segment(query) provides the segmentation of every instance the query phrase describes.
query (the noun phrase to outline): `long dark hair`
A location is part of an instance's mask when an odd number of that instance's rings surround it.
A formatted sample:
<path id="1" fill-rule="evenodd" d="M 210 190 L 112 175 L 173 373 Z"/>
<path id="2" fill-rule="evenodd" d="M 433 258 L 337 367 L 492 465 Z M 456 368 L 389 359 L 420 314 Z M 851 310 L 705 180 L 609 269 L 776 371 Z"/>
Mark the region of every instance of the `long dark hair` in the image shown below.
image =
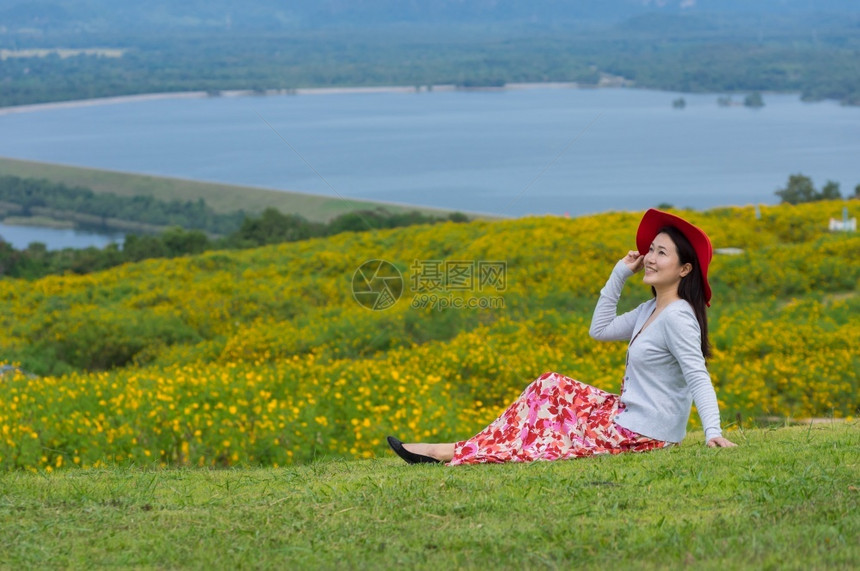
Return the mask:
<path id="1" fill-rule="evenodd" d="M 697 256 L 693 247 L 686 237 L 676 228 L 672 226 L 667 226 L 660 229 L 659 233 L 666 233 L 675 244 L 681 266 L 690 263 L 693 268 L 686 276 L 682 277 L 678 286 L 678 295 L 692 306 L 701 331 L 701 347 L 703 356 L 707 359 L 711 356 L 711 352 L 708 334 L 708 325 L 706 311 L 706 305 L 703 280 Z M 652 292 L 656 297 L 656 290 L 652 285 Z"/>

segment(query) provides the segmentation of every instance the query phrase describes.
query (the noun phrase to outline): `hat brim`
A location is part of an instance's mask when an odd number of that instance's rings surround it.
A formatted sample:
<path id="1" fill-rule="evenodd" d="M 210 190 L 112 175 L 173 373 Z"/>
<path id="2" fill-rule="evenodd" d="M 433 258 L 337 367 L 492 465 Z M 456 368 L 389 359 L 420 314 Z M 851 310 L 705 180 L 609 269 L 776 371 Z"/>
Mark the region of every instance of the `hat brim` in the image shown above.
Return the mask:
<path id="1" fill-rule="evenodd" d="M 687 238 L 695 250 L 703 280 L 706 303 L 710 306 L 711 290 L 707 277 L 708 268 L 713 255 L 713 250 L 710 240 L 704 231 L 676 215 L 650 208 L 645 214 L 640 222 L 636 236 L 636 243 L 639 253 L 643 255 L 647 254 L 654 239 L 662 228 L 669 226 L 676 228 Z"/>

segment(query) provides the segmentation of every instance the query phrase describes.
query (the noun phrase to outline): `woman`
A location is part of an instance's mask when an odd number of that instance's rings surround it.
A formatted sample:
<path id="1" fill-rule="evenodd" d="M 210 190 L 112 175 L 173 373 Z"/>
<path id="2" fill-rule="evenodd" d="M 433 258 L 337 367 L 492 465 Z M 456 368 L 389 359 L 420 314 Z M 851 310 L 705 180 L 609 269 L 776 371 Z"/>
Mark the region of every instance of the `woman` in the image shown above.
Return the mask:
<path id="1" fill-rule="evenodd" d="M 488 427 L 466 442 L 431 444 L 426 443 L 404 444 L 390 435 L 387 440 L 394 451 L 409 464 L 447 462 L 451 465 L 493 462 L 549 460 L 650 450 L 677 444 L 684 438 L 693 400 L 698 408 L 708 447 L 731 447 L 736 445 L 721 436 L 718 402 L 704 361 L 710 355 L 706 310 L 712 296 L 706 273 L 713 253 L 710 240 L 703 231 L 675 215 L 651 209 L 641 219 L 636 238 L 638 251 L 631 251 L 617 263 L 600 294 L 590 328 L 590 335 L 597 340 L 629 340 L 626 369 L 620 395 L 614 395 L 556 373 L 546 373 L 529 385 L 519 398 Z M 626 279 L 644 269 L 643 283 L 651 285 L 654 298 L 622 315 L 617 315 L 617 304 Z"/>

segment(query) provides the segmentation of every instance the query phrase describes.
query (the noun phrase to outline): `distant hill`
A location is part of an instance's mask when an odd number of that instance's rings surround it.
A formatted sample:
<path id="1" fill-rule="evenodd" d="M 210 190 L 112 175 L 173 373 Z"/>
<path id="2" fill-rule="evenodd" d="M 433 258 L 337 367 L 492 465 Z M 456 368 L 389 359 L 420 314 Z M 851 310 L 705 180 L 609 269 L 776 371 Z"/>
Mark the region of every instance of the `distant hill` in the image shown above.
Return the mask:
<path id="1" fill-rule="evenodd" d="M 345 200 L 341 198 L 303 193 L 189 180 L 176 178 L 145 175 L 13 159 L 0 157 L 0 176 L 13 176 L 46 180 L 74 187 L 84 187 L 99 193 L 108 193 L 126 197 L 148 197 L 163 201 L 191 201 L 204 200 L 217 214 L 226 214 L 242 210 L 250 214 L 258 214 L 267 208 L 275 208 L 283 212 L 300 215 L 312 221 L 326 222 L 340 215 L 357 210 L 370 210 L 382 207 L 396 213 L 416 211 L 429 215 L 446 216 L 452 212 L 443 209 L 358 200 Z"/>
<path id="2" fill-rule="evenodd" d="M 169 33 L 180 30 L 281 30 L 352 26 L 407 24 L 480 24 L 486 26 L 515 23 L 543 26 L 577 23 L 584 24 L 614 24 L 642 14 L 731 15 L 792 16 L 818 14 L 860 14 L 860 3 L 847 0 L 828 0 L 816 2 L 801 0 L 615 0 L 550 0 L 539 2 L 530 0 L 435 0 L 426 3 L 403 0 L 295 0 L 288 3 L 278 0 L 252 0 L 240 3 L 229 0 L 175 2 L 171 0 L 141 2 L 98 0 L 65 0 L 36 2 L 5 0 L 0 10 L 0 36 L 19 33 L 36 34 L 59 31 L 84 33 L 149 32 Z"/>
<path id="3" fill-rule="evenodd" d="M 35 103 L 159 92 L 245 90 L 285 90 L 310 87 L 452 84 L 467 87 L 555 81 L 597 85 L 604 76 L 620 76 L 638 87 L 691 92 L 797 91 L 807 100 L 835 99 L 847 104 L 860 104 L 860 1 L 755 0 L 430 0 L 334 0 L 168 1 L 48 0 L 42 1 L 0 0 L 0 107 Z"/>

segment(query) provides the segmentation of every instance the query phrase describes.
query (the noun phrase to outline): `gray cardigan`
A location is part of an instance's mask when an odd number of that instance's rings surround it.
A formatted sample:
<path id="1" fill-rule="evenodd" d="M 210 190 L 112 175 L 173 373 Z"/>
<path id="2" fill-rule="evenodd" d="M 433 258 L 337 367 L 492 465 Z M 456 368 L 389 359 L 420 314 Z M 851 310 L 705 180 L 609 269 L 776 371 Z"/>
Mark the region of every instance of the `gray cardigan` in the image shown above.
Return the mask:
<path id="1" fill-rule="evenodd" d="M 656 308 L 656 299 L 651 299 L 626 314 L 617 315 L 617 304 L 626 280 L 634 274 L 623 261 L 619 261 L 601 292 L 590 327 L 590 335 L 597 340 L 629 340 L 626 368 L 621 399 L 626 408 L 616 418 L 617 424 L 645 436 L 671 442 L 680 442 L 685 436 L 692 404 L 694 400 L 705 431 L 705 441 L 721 435 L 719 410 L 716 396 L 701 350 L 701 334 L 699 325 L 691 306 L 684 299 L 669 304 L 643 332 L 641 328 Z"/>

